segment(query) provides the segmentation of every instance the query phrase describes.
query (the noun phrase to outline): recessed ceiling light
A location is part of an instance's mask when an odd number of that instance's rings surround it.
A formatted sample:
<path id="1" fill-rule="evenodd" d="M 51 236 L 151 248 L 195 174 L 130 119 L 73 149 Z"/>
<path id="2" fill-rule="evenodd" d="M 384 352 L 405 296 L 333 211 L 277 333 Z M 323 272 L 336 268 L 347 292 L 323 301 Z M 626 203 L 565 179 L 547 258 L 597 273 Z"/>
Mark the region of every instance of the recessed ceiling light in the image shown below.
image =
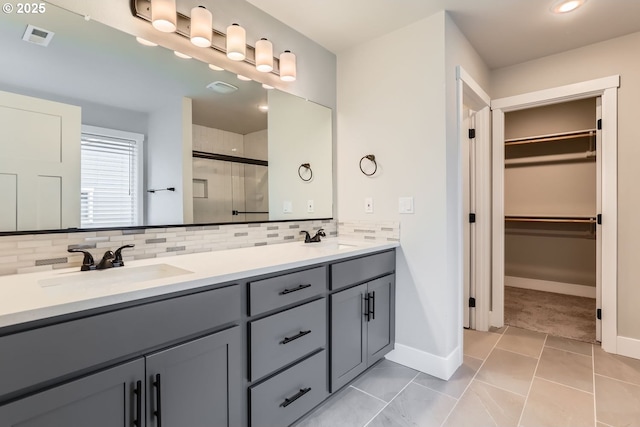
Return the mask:
<path id="1" fill-rule="evenodd" d="M 267 112 L 269 108 L 268 105 L 260 104 L 262 105 L 258 105 L 258 109 L 262 112 Z"/>
<path id="2" fill-rule="evenodd" d="M 270 90 L 274 89 L 274 87 L 266 84 L 262 84 L 262 87 L 265 89 Z"/>
<path id="3" fill-rule="evenodd" d="M 238 90 L 239 89 L 235 86 L 230 84 L 222 81 L 214 81 L 216 82 L 209 83 L 206 87 L 211 90 L 216 92 L 225 94 L 234 92 Z"/>
<path id="4" fill-rule="evenodd" d="M 562 0 L 554 3 L 551 9 L 552 13 L 561 14 L 573 11 L 584 4 L 587 0 Z"/>
<path id="5" fill-rule="evenodd" d="M 243 75 L 238 74 L 237 77 L 239 80 L 246 81 L 251 81 L 252 79 Z"/>
<path id="6" fill-rule="evenodd" d="M 137 42 L 145 46 L 147 46 L 154 47 L 159 45 L 155 43 L 145 39 L 141 37 L 136 37 Z"/>
<path id="7" fill-rule="evenodd" d="M 178 57 L 182 59 L 192 59 L 192 57 L 183 53 L 178 51 L 174 51 L 174 54 Z"/>
<path id="8" fill-rule="evenodd" d="M 225 68 L 219 67 L 217 66 L 212 64 L 208 64 L 208 65 L 211 70 L 218 71 L 223 71 L 224 69 Z"/>

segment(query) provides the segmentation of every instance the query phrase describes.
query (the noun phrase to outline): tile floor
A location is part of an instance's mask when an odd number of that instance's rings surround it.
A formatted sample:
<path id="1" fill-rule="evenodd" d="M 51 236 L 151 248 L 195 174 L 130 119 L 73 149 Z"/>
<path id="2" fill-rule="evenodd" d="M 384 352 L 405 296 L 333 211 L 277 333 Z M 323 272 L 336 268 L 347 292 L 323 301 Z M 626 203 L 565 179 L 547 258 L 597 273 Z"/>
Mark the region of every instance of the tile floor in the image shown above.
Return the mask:
<path id="1" fill-rule="evenodd" d="M 386 360 L 380 363 L 334 396 L 298 423 L 295 427 L 372 427 L 489 426 L 576 427 L 640 426 L 640 360 L 607 354 L 599 346 L 506 326 L 493 332 L 464 331 L 464 362 L 449 381 L 443 381 Z"/>

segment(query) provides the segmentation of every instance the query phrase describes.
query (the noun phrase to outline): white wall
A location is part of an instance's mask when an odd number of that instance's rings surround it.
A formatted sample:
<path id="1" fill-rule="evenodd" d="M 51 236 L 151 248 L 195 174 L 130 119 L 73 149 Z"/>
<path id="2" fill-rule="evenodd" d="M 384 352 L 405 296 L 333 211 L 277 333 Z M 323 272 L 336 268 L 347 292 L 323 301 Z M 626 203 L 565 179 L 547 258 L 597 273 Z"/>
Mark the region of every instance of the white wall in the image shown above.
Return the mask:
<path id="1" fill-rule="evenodd" d="M 170 224 L 181 224 L 185 218 L 185 213 L 183 209 L 183 200 L 189 200 L 188 206 L 192 206 L 191 147 L 191 99 L 178 99 L 161 109 L 149 114 L 149 129 L 147 147 L 145 159 L 145 190 L 175 187 L 176 192 L 164 191 L 153 193 L 146 193 L 145 213 L 146 217 L 145 224 L 151 225 Z M 184 126 L 183 119 L 188 114 L 189 120 L 188 126 Z M 189 140 L 184 140 L 187 135 Z M 185 171 L 188 176 L 184 176 Z"/>
<path id="2" fill-rule="evenodd" d="M 328 218 L 332 216 L 333 208 L 333 198 L 331 190 L 331 180 L 333 175 L 331 146 L 326 142 L 331 139 L 332 129 L 331 110 L 301 98 L 277 91 L 269 91 L 268 98 L 269 107 L 268 126 L 269 194 L 269 220 L 280 220 L 298 218 Z M 309 163 L 314 175 L 309 182 L 304 182 L 298 175 L 299 166 L 304 163 Z M 285 201 L 291 202 L 293 210 L 289 213 L 283 213 L 283 205 Z M 313 200 L 314 212 L 307 212 L 307 200 Z M 311 176 L 305 173 L 303 168 L 302 175 L 305 179 Z"/>
<path id="3" fill-rule="evenodd" d="M 340 53 L 338 57 L 338 216 L 340 220 L 392 220 L 400 222 L 401 244 L 397 257 L 396 350 L 389 356 L 394 360 L 441 377 L 448 377 L 461 363 L 460 336 L 462 332 L 460 314 L 462 309 L 460 259 L 460 235 L 461 221 L 459 151 L 457 139 L 455 78 L 455 65 L 463 65 L 482 85 L 488 81 L 488 71 L 473 49 L 445 13 L 441 12 L 418 22 Z M 363 176 L 358 167 L 359 159 L 366 154 L 375 154 L 380 170 L 372 177 Z M 398 214 L 398 197 L 414 196 L 415 214 Z M 374 213 L 366 214 L 363 207 L 365 197 L 373 197 Z M 393 51 L 393 56 L 381 66 L 381 58 Z"/>
<path id="4" fill-rule="evenodd" d="M 637 278 L 640 274 L 640 265 L 637 261 L 639 253 L 637 243 L 640 239 L 640 224 L 637 220 L 637 213 L 640 209 L 640 193 L 637 189 L 640 174 L 637 164 L 640 157 L 640 147 L 637 136 L 638 93 L 640 95 L 640 57 L 637 53 L 640 45 L 640 33 L 633 34 L 517 65 L 494 70 L 491 77 L 491 90 L 494 99 L 588 80 L 616 74 L 621 75 L 621 85 L 618 91 L 618 253 L 618 335 L 640 340 L 640 311 L 636 309 L 640 298 L 640 289 L 637 285 Z M 617 125 L 604 123 L 603 126 Z"/>

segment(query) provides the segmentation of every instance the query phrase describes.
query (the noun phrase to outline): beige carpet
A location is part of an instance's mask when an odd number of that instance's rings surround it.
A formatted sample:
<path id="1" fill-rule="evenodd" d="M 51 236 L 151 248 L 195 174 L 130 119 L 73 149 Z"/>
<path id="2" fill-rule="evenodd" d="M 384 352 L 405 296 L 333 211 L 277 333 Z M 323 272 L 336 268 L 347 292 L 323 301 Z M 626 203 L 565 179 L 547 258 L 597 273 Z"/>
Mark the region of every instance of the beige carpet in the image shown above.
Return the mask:
<path id="1" fill-rule="evenodd" d="M 505 302 L 504 306 L 505 324 L 512 326 L 546 333 L 557 336 L 588 342 L 595 342 L 595 320 L 596 304 L 595 299 L 510 287 L 505 287 Z"/>

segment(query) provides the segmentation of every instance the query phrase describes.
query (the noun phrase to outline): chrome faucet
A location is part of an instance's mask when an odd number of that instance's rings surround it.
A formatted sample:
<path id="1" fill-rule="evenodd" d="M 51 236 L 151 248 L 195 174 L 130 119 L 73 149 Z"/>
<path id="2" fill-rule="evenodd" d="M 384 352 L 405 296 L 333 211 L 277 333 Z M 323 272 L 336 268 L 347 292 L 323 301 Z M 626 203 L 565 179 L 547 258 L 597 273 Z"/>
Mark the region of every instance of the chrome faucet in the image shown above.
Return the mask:
<path id="1" fill-rule="evenodd" d="M 84 253 L 83 263 L 81 267 L 81 271 L 101 270 L 116 267 L 120 267 L 124 266 L 122 255 L 122 250 L 126 248 L 132 248 L 136 246 L 132 244 L 128 244 L 120 247 L 115 251 L 107 250 L 104 254 L 100 262 L 96 265 L 93 257 L 91 253 L 85 250 L 77 248 L 68 249 L 68 252 L 73 253 Z"/>
<path id="2" fill-rule="evenodd" d="M 305 243 L 314 243 L 321 242 L 321 237 L 326 237 L 326 234 L 325 234 L 323 229 L 322 228 L 318 230 L 316 234 L 312 237 L 310 235 L 307 231 L 300 231 L 300 234 L 305 234 Z"/>

